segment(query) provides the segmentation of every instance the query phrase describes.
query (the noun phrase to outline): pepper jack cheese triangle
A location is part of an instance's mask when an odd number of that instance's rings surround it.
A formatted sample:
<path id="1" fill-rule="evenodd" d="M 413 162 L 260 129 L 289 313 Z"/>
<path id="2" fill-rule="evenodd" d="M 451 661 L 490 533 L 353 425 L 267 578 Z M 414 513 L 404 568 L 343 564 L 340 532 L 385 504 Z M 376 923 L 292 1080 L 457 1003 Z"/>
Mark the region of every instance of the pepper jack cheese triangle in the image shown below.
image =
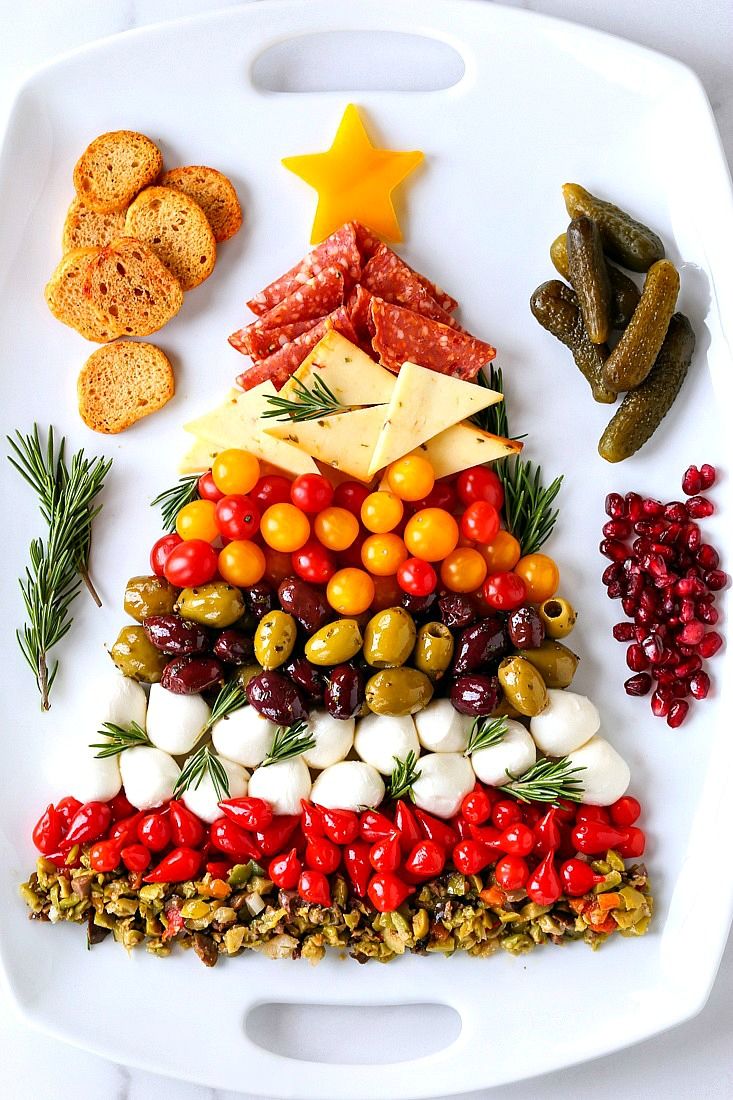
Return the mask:
<path id="1" fill-rule="evenodd" d="M 352 343 L 332 328 L 319 342 L 281 390 L 280 397 L 295 399 L 298 392 L 297 381 L 311 389 L 316 378 L 320 378 L 330 389 L 340 404 L 348 406 L 376 405 L 389 402 L 395 385 L 395 376 L 373 360 L 360 348 Z"/>
<path id="2" fill-rule="evenodd" d="M 367 482 L 371 480 L 370 468 L 375 442 L 384 424 L 387 406 L 383 404 L 330 415 L 317 419 L 299 422 L 271 423 L 266 430 L 268 434 L 304 450 L 315 458 L 360 481 Z"/>
<path id="3" fill-rule="evenodd" d="M 502 394 L 485 387 L 433 371 L 408 361 L 400 369 L 386 413 L 385 422 L 376 444 L 368 474 L 372 475 L 397 459 L 413 451 L 424 442 L 489 406 L 502 400 Z"/>
<path id="4" fill-rule="evenodd" d="M 429 460 L 433 468 L 436 479 L 446 477 L 471 467 L 511 456 L 520 452 L 523 446 L 521 442 L 494 435 L 486 432 L 469 423 L 460 423 L 449 428 L 423 443 L 416 449 L 416 453 L 421 454 Z"/>
<path id="5" fill-rule="evenodd" d="M 195 437 L 194 441 L 182 459 L 179 465 L 179 471 L 182 475 L 186 475 L 205 471 L 210 468 L 215 458 L 222 448 L 214 445 L 202 439 Z"/>

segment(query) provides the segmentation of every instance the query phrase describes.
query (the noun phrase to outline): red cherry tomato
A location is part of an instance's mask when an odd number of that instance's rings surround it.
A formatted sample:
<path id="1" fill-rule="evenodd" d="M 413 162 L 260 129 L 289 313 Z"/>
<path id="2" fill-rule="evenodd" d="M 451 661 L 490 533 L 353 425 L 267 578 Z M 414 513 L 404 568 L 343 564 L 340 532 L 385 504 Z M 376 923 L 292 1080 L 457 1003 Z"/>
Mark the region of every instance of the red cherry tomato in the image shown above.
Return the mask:
<path id="1" fill-rule="evenodd" d="M 438 508 L 453 513 L 457 504 L 457 497 L 454 485 L 444 480 L 438 480 L 435 484 L 431 492 L 422 500 L 410 502 L 410 508 L 415 511 L 419 511 L 425 508 Z"/>
<path id="2" fill-rule="evenodd" d="M 331 897 L 330 888 L 327 877 L 320 870 L 308 869 L 301 873 L 298 884 L 298 893 L 304 901 L 326 907 L 331 905 Z"/>
<path id="3" fill-rule="evenodd" d="M 521 821 L 521 812 L 516 803 L 507 799 L 501 799 L 494 803 L 492 810 L 492 822 L 498 829 L 503 830 Z"/>
<path id="4" fill-rule="evenodd" d="M 116 869 L 119 865 L 121 857 L 120 849 L 116 843 L 111 841 L 101 841 L 92 845 L 89 852 L 89 858 L 90 868 L 96 872 L 110 872 Z"/>
<path id="5" fill-rule="evenodd" d="M 341 855 L 339 847 L 325 837 L 317 837 L 308 841 L 305 851 L 305 864 L 311 869 L 321 871 L 325 874 L 330 874 L 337 869 L 341 861 Z"/>
<path id="6" fill-rule="evenodd" d="M 137 827 L 137 835 L 140 842 L 153 852 L 160 852 L 170 844 L 171 832 L 167 818 L 159 813 L 152 813 L 143 817 Z"/>
<path id="7" fill-rule="evenodd" d="M 491 797 L 485 790 L 478 788 L 465 796 L 461 805 L 461 812 L 464 819 L 468 822 L 475 824 L 480 825 L 487 821 L 491 815 L 492 801 Z"/>
<path id="8" fill-rule="evenodd" d="M 437 586 L 437 574 L 430 563 L 412 556 L 400 565 L 397 571 L 397 580 L 401 589 L 408 594 L 418 596 L 426 596 L 431 594 Z"/>
<path id="9" fill-rule="evenodd" d="M 112 798 L 108 803 L 112 816 L 112 820 L 116 822 L 121 819 L 128 817 L 135 813 L 135 808 L 129 801 L 122 790 L 117 795 Z"/>
<path id="10" fill-rule="evenodd" d="M 199 477 L 197 485 L 199 498 L 217 503 L 224 495 L 217 487 L 214 481 L 211 468 Z"/>
<path id="11" fill-rule="evenodd" d="M 53 805 L 49 804 L 33 829 L 32 838 L 36 847 L 41 853 L 46 855 L 58 849 L 63 835 L 63 821 L 61 816 Z"/>
<path id="12" fill-rule="evenodd" d="M 545 856 L 532 873 L 526 884 L 526 890 L 530 899 L 540 906 L 548 906 L 554 904 L 562 894 L 562 884 L 555 865 L 553 857 L 554 853 L 550 852 Z"/>
<path id="13" fill-rule="evenodd" d="M 175 531 L 158 539 L 153 546 L 150 553 L 150 566 L 153 572 L 156 576 L 163 577 L 166 562 L 172 550 L 181 544 L 183 540 Z"/>
<path id="14" fill-rule="evenodd" d="M 254 500 L 261 512 L 265 511 L 268 507 L 274 504 L 290 502 L 290 489 L 291 483 L 289 479 L 281 475 L 268 475 L 260 478 L 254 487 L 248 495 Z"/>
<path id="15" fill-rule="evenodd" d="M 445 852 L 436 842 L 428 840 L 422 840 L 415 845 L 410 852 L 405 862 L 406 871 L 418 878 L 434 878 L 442 872 L 446 859 Z"/>
<path id="16" fill-rule="evenodd" d="M 292 847 L 288 853 L 276 856 L 270 862 L 268 868 L 268 876 L 279 888 L 289 890 L 295 888 L 301 873 L 301 864 L 297 857 L 296 847 Z"/>
<path id="17" fill-rule="evenodd" d="M 571 859 L 562 864 L 560 871 L 560 876 L 565 894 L 569 896 L 580 896 L 589 892 L 604 877 L 593 872 L 589 864 L 579 859 Z"/>
<path id="18" fill-rule="evenodd" d="M 333 504 L 350 512 L 358 518 L 361 514 L 361 507 L 364 501 L 370 494 L 370 490 L 362 484 L 354 481 L 344 481 L 335 488 L 333 500 Z"/>
<path id="19" fill-rule="evenodd" d="M 216 505 L 215 519 L 219 531 L 224 538 L 231 540 L 247 540 L 253 538 L 259 529 L 260 517 L 259 509 L 249 496 L 238 494 L 233 494 L 222 497 Z"/>
<path id="20" fill-rule="evenodd" d="M 333 557 L 329 552 L 317 539 L 312 538 L 307 541 L 305 545 L 291 554 L 292 569 L 300 578 L 312 584 L 323 585 L 327 583 L 336 571 L 336 564 Z"/>
<path id="21" fill-rule="evenodd" d="M 318 513 L 331 505 L 334 495 L 334 489 L 330 482 L 320 474 L 302 474 L 295 478 L 290 487 L 291 502 L 305 512 L 312 514 Z"/>
<path id="22" fill-rule="evenodd" d="M 202 846 L 205 836 L 205 829 L 199 818 L 180 801 L 174 800 L 169 803 L 169 818 L 171 837 L 173 845 L 194 848 Z"/>
<path id="23" fill-rule="evenodd" d="M 394 912 L 414 890 L 393 872 L 385 872 L 374 875 L 369 884 L 367 892 L 372 903 L 379 912 Z"/>
<path id="24" fill-rule="evenodd" d="M 478 500 L 468 505 L 460 520 L 460 529 L 463 536 L 468 539 L 485 545 L 491 543 L 498 533 L 500 526 L 499 514 L 496 508 L 486 500 Z"/>
<path id="25" fill-rule="evenodd" d="M 609 807 L 611 819 L 614 824 L 622 827 L 633 825 L 638 819 L 641 813 L 641 806 L 638 800 L 630 796 L 626 795 L 621 797 Z"/>
<path id="26" fill-rule="evenodd" d="M 151 858 L 149 850 L 143 844 L 132 844 L 122 848 L 121 855 L 122 861 L 128 871 L 134 874 L 139 874 L 146 870 L 150 864 Z"/>
<path id="27" fill-rule="evenodd" d="M 452 857 L 456 869 L 463 874 L 469 875 L 476 874 L 493 861 L 494 855 L 489 849 L 474 839 L 463 839 L 454 847 Z"/>
<path id="28" fill-rule="evenodd" d="M 183 588 L 200 586 L 211 581 L 217 572 L 218 558 L 217 551 L 208 543 L 199 539 L 192 539 L 181 543 L 172 549 L 165 562 L 164 576 L 174 587 Z"/>
<path id="29" fill-rule="evenodd" d="M 264 550 L 265 566 L 264 579 L 276 589 L 285 578 L 292 576 L 292 566 L 291 553 L 280 552 L 266 546 Z"/>
<path id="30" fill-rule="evenodd" d="M 491 574 L 487 577 L 481 590 L 481 595 L 489 606 L 498 610 L 507 611 L 516 609 L 526 603 L 526 587 L 523 579 L 513 572 Z"/>
<path id="31" fill-rule="evenodd" d="M 498 512 L 503 507 L 504 495 L 502 484 L 497 474 L 491 469 L 481 466 L 476 466 L 462 472 L 457 479 L 456 486 L 458 496 L 463 504 L 469 505 L 477 501 L 488 501 Z"/>
<path id="32" fill-rule="evenodd" d="M 529 876 L 529 868 L 524 858 L 512 855 L 507 855 L 498 861 L 494 869 L 495 880 L 499 886 L 508 891 L 516 891 L 523 887 Z"/>
<path id="33" fill-rule="evenodd" d="M 161 861 L 143 880 L 147 883 L 174 883 L 183 882 L 194 879 L 200 870 L 202 859 L 201 853 L 193 849 L 185 847 L 177 847 L 167 854 Z"/>
<path id="34" fill-rule="evenodd" d="M 399 834 L 395 831 L 389 837 L 374 843 L 369 851 L 369 861 L 376 872 L 388 872 L 396 870 L 401 860 L 401 850 Z"/>

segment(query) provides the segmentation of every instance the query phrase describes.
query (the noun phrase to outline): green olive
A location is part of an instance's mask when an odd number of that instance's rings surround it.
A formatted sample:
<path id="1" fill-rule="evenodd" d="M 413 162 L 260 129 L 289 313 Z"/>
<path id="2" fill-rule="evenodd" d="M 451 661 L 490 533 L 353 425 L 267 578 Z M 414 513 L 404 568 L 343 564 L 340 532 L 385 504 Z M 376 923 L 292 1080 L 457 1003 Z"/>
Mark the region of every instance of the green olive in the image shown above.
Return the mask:
<path id="1" fill-rule="evenodd" d="M 161 614 L 168 614 L 172 612 L 176 603 L 177 591 L 166 579 L 153 575 L 151 576 L 137 576 L 130 578 L 127 584 L 124 597 L 124 611 L 140 624 L 149 616 Z"/>
<path id="2" fill-rule="evenodd" d="M 255 663 L 239 667 L 236 671 L 236 677 L 245 691 L 251 679 L 262 671 L 261 666 Z"/>
<path id="3" fill-rule="evenodd" d="M 402 716 L 415 713 L 427 706 L 433 695 L 433 685 L 425 673 L 409 667 L 401 667 L 382 670 L 374 674 L 366 684 L 366 702 L 371 711 L 378 714 L 393 716 Z"/>
<path id="4" fill-rule="evenodd" d="M 547 688 L 560 689 L 568 687 L 573 680 L 580 658 L 570 649 L 558 641 L 545 639 L 538 648 L 520 650 L 519 654 L 531 663 L 540 672 Z"/>
<path id="5" fill-rule="evenodd" d="M 367 663 L 377 668 L 399 667 L 407 660 L 415 645 L 416 631 L 414 620 L 404 608 L 393 607 L 380 611 L 370 618 L 364 631 L 363 650 L 364 657 Z"/>
<path id="6" fill-rule="evenodd" d="M 536 716 L 546 707 L 548 699 L 546 686 L 538 670 L 524 657 L 514 656 L 502 659 L 498 669 L 498 677 L 505 696 L 509 703 L 524 716 Z"/>
<path id="7" fill-rule="evenodd" d="M 285 662 L 290 656 L 296 643 L 297 633 L 296 621 L 291 615 L 279 610 L 273 610 L 265 615 L 258 624 L 254 637 L 254 652 L 257 660 L 264 670 L 273 670 Z"/>
<path id="8" fill-rule="evenodd" d="M 442 677 L 450 666 L 454 649 L 454 641 L 453 636 L 449 628 L 441 622 L 429 622 L 422 625 L 418 632 L 412 662 L 417 669 L 425 673 L 431 680 L 436 681 Z"/>
<path id="9" fill-rule="evenodd" d="M 157 649 L 149 640 L 142 626 L 125 626 L 121 630 L 109 654 L 119 670 L 127 677 L 145 683 L 153 684 L 159 682 L 170 657 Z"/>
<path id="10" fill-rule="evenodd" d="M 180 594 L 175 606 L 181 617 L 205 626 L 221 629 L 231 626 L 243 616 L 245 609 L 243 594 L 240 589 L 221 581 L 206 584 L 193 588 L 184 588 Z"/>
<path id="11" fill-rule="evenodd" d="M 514 719 L 521 717 L 520 713 L 503 694 L 496 706 L 491 712 L 490 717 L 506 717 Z"/>
<path id="12" fill-rule="evenodd" d="M 305 655 L 310 662 L 319 666 L 328 666 L 341 664 L 348 661 L 358 653 L 362 646 L 362 637 L 358 622 L 352 618 L 344 618 L 327 624 L 313 634 L 305 645 Z"/>
<path id="13" fill-rule="evenodd" d="M 558 597 L 553 597 L 540 604 L 538 610 L 545 627 L 546 634 L 553 639 L 558 639 L 567 636 L 574 628 L 577 618 L 577 613 L 571 604 L 565 599 Z"/>

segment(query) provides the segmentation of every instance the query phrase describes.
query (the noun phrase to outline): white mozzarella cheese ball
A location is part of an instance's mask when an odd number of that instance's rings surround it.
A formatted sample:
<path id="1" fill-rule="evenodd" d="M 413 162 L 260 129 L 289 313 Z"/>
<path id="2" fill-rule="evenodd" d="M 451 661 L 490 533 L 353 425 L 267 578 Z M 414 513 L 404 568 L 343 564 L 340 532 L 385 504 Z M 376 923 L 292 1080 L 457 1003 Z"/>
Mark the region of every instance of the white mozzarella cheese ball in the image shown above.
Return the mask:
<path id="1" fill-rule="evenodd" d="M 602 737 L 596 736 L 568 755 L 571 767 L 582 767 L 586 769 L 575 776 L 583 785 L 583 802 L 592 805 L 604 806 L 611 805 L 626 792 L 631 778 L 629 766 L 612 745 Z"/>
<path id="2" fill-rule="evenodd" d="M 300 756 L 292 759 L 280 761 L 263 767 L 258 767 L 252 774 L 249 784 L 249 796 L 265 799 L 271 805 L 274 815 L 299 815 L 302 811 L 301 800 L 308 799 L 311 793 L 311 780 L 308 768 Z"/>
<path id="3" fill-rule="evenodd" d="M 315 711 L 310 714 L 308 722 L 308 733 L 316 740 L 313 748 L 302 754 L 302 759 L 309 768 L 321 770 L 345 759 L 354 744 L 355 719 L 338 720 L 325 711 Z"/>
<path id="4" fill-rule="evenodd" d="M 126 795 L 131 804 L 140 810 L 152 809 L 171 799 L 181 769 L 170 755 L 159 748 L 144 746 L 137 746 L 120 753 L 120 769 Z"/>
<path id="5" fill-rule="evenodd" d="M 433 701 L 415 715 L 414 719 L 420 744 L 429 752 L 463 753 L 467 746 L 468 736 L 473 719 L 456 711 L 449 699 L 439 699 Z"/>
<path id="6" fill-rule="evenodd" d="M 69 777 L 67 783 L 70 794 L 81 802 L 94 801 L 107 801 L 112 798 L 121 790 L 120 755 L 99 759 L 94 756 L 97 751 L 84 743 L 76 745 L 65 761 L 64 769 Z M 104 740 L 97 738 L 100 743 Z"/>
<path id="7" fill-rule="evenodd" d="M 530 720 L 530 731 L 537 746 L 544 755 L 561 758 L 581 746 L 597 733 L 600 726 L 600 715 L 594 704 L 586 697 L 566 690 L 550 689 L 548 693 L 548 704 L 542 712 Z"/>
<path id="8" fill-rule="evenodd" d="M 210 824 L 223 815 L 218 804 L 221 799 L 216 790 L 209 771 L 207 771 L 197 787 L 193 784 L 183 793 L 183 800 L 186 806 L 202 820 Z M 247 795 L 249 774 L 245 769 L 235 762 L 220 756 L 218 758 L 226 773 L 228 782 L 229 794 L 222 797 L 237 798 Z"/>
<path id="9" fill-rule="evenodd" d="M 396 717 L 372 714 L 361 719 L 357 726 L 354 747 L 361 760 L 371 765 L 384 775 L 391 775 L 395 765 L 395 759 L 403 762 L 411 751 L 418 757 L 420 750 L 420 745 L 412 716 Z"/>
<path id="10" fill-rule="evenodd" d="M 84 708 L 88 726 L 95 732 L 106 722 L 127 728 L 134 722 L 145 730 L 147 702 L 146 692 L 138 682 L 122 675 L 118 670 L 105 668 L 104 672 L 91 680 L 85 694 Z"/>
<path id="11" fill-rule="evenodd" d="M 520 775 L 536 762 L 536 748 L 534 740 L 528 731 L 520 722 L 506 719 L 506 734 L 500 743 L 473 752 L 470 759 L 476 776 L 483 782 L 492 786 L 499 787 L 510 781 L 507 771 L 514 775 Z"/>
<path id="12" fill-rule="evenodd" d="M 313 785 L 311 796 L 313 802 L 328 809 L 347 809 L 355 811 L 378 806 L 385 797 L 385 785 L 378 771 L 370 764 L 360 761 L 343 761 L 326 769 L 319 774 Z"/>
<path id="13" fill-rule="evenodd" d="M 422 756 L 417 764 L 421 774 L 413 785 L 412 791 L 415 803 L 420 808 L 440 818 L 450 818 L 457 812 L 463 799 L 475 786 L 475 775 L 469 760 L 459 753 L 440 752 Z"/>
<path id="14" fill-rule="evenodd" d="M 147 714 L 147 733 L 153 745 L 175 756 L 191 752 L 210 714 L 210 709 L 201 695 L 184 695 L 171 692 L 158 683 L 151 686 Z"/>
<path id="15" fill-rule="evenodd" d="M 277 725 L 257 712 L 252 706 L 246 705 L 228 716 L 217 721 L 212 728 L 212 739 L 214 746 L 219 754 L 248 768 L 253 768 L 260 764 L 267 754 L 272 745 Z"/>

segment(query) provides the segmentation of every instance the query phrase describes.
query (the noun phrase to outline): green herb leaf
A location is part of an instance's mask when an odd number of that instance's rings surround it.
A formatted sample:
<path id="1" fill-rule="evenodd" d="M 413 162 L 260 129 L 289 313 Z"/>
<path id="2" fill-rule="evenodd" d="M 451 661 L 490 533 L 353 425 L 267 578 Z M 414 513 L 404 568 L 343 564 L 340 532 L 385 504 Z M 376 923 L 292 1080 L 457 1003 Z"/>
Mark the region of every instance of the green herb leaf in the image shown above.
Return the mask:
<path id="1" fill-rule="evenodd" d="M 165 490 L 156 496 L 151 502 L 151 507 L 160 506 L 164 529 L 167 533 L 175 530 L 177 514 L 185 505 L 198 498 L 198 485 L 199 475 L 195 474 L 180 478 L 177 484 Z"/>
<path id="2" fill-rule="evenodd" d="M 262 414 L 263 418 L 276 418 L 282 421 L 300 422 L 319 418 L 346 411 L 349 407 L 341 403 L 327 384 L 319 375 L 314 376 L 311 390 L 301 380 L 293 378 L 293 397 L 285 398 L 278 395 L 269 397 L 267 402 L 273 407 Z"/>
<path id="3" fill-rule="evenodd" d="M 561 798 L 576 803 L 582 802 L 583 792 L 583 782 L 576 777 L 585 767 L 572 767 L 570 760 L 566 757 L 556 760 L 541 758 L 519 777 L 507 771 L 506 773 L 511 782 L 501 788 L 503 794 L 508 794 L 522 802 L 544 802 L 557 806 Z"/>
<path id="4" fill-rule="evenodd" d="M 89 747 L 101 750 L 95 754 L 95 758 L 102 759 L 117 755 L 130 748 L 142 745 L 151 745 L 148 735 L 136 722 L 132 722 L 127 729 L 116 724 L 107 722 L 103 724 L 103 728 L 98 731 L 99 735 L 108 740 L 98 743 L 93 743 Z"/>
<path id="5" fill-rule="evenodd" d="M 219 801 L 230 796 L 229 783 L 226 771 L 220 759 L 212 752 L 209 745 L 205 745 L 189 758 L 179 776 L 174 789 L 173 797 L 177 798 L 189 789 L 197 789 L 206 776 L 210 777 L 216 796 Z"/>
<path id="6" fill-rule="evenodd" d="M 262 762 L 260 766 L 264 767 L 276 762 L 279 762 L 297 757 L 308 751 L 315 746 L 315 739 L 308 729 L 308 724 L 301 720 L 289 726 L 281 726 L 277 728 L 270 750 Z"/>
<path id="7" fill-rule="evenodd" d="M 389 797 L 394 800 L 401 799 L 408 795 L 413 802 L 414 796 L 412 790 L 413 785 L 422 774 L 421 770 L 417 768 L 417 755 L 411 750 L 403 760 L 394 755 L 395 765 L 387 785 L 387 792 Z"/>
<path id="8" fill-rule="evenodd" d="M 492 719 L 489 715 L 475 718 L 469 732 L 468 741 L 464 756 L 469 757 L 473 752 L 502 743 L 507 731 L 505 716 Z"/>
<path id="9" fill-rule="evenodd" d="M 246 692 L 240 680 L 236 677 L 222 686 L 212 706 L 211 712 L 197 740 L 212 728 L 215 723 L 221 719 L 225 718 L 248 704 Z"/>

